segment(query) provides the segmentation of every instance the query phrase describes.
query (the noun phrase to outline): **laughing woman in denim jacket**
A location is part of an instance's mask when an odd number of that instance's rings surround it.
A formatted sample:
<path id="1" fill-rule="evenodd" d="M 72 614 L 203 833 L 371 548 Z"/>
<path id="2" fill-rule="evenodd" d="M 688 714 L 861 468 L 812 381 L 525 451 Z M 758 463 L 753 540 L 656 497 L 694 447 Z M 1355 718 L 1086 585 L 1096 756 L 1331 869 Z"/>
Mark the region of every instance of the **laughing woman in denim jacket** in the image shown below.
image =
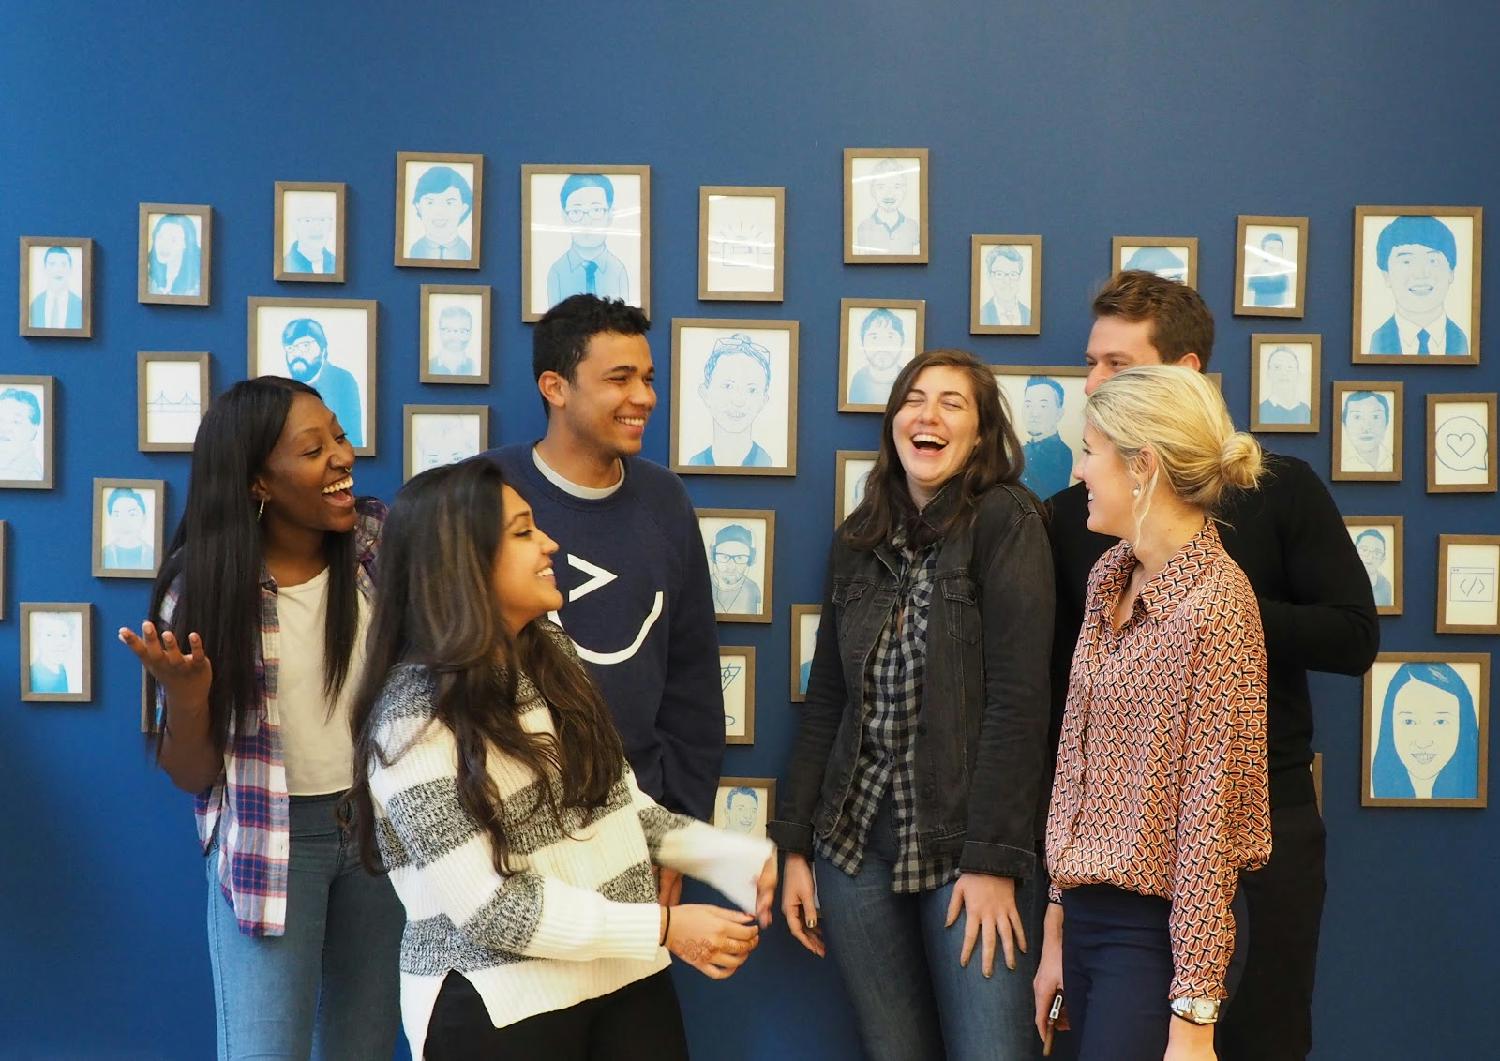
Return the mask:
<path id="1" fill-rule="evenodd" d="M 829 586 L 780 819 L 770 823 L 771 836 L 787 852 L 782 907 L 795 938 L 816 955 L 832 951 L 853 1003 L 866 1053 L 877 1060 L 1029 1056 L 1030 962 L 1025 929 L 1034 907 L 1034 816 L 1046 752 L 1049 658 L 1054 602 L 1053 577 L 1040 503 L 1021 483 L 1022 452 L 990 370 L 964 351 L 929 351 L 910 362 L 894 383 L 883 420 L 880 452 L 862 503 L 839 528 L 831 554 Z"/>

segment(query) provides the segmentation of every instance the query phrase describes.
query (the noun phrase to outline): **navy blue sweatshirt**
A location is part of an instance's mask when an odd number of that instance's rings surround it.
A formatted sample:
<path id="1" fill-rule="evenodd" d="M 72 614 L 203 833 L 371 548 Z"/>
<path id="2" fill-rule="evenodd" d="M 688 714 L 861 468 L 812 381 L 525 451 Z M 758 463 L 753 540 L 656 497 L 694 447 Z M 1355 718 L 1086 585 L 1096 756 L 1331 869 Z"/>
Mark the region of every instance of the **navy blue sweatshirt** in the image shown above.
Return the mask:
<path id="1" fill-rule="evenodd" d="M 726 742 L 716 624 L 706 557 L 693 506 L 679 478 L 669 470 L 641 458 L 625 459 L 623 485 L 606 499 L 592 500 L 574 497 L 545 478 L 534 464 L 531 443 L 509 445 L 487 453 L 532 507 L 536 525 L 560 544 L 554 565 L 558 587 L 567 601 L 558 616 L 610 707 L 640 788 L 668 809 L 710 821 Z"/>

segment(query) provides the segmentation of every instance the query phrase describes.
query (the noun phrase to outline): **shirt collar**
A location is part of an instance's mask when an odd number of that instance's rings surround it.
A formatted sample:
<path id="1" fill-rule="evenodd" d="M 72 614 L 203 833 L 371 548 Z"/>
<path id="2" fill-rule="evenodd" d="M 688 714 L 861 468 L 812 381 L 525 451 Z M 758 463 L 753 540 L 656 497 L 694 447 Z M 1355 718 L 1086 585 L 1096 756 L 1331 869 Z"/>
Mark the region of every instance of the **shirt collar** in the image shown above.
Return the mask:
<path id="1" fill-rule="evenodd" d="M 1409 320 L 1397 312 L 1395 315 L 1402 352 L 1409 347 L 1414 350 L 1419 349 L 1418 331 L 1425 329 L 1429 336 L 1429 350 L 1446 352 L 1446 342 L 1448 319 L 1446 314 L 1427 324 L 1418 324 Z"/>
<path id="2" fill-rule="evenodd" d="M 1135 607 L 1153 621 L 1168 615 L 1197 583 L 1209 558 L 1223 549 L 1214 520 L 1208 519 L 1202 528 L 1171 557 L 1163 568 L 1145 584 L 1136 598 Z M 1089 610 L 1095 613 L 1113 608 L 1137 563 L 1133 549 L 1128 542 L 1121 541 L 1099 561 L 1105 566 L 1098 591 L 1089 603 Z"/>

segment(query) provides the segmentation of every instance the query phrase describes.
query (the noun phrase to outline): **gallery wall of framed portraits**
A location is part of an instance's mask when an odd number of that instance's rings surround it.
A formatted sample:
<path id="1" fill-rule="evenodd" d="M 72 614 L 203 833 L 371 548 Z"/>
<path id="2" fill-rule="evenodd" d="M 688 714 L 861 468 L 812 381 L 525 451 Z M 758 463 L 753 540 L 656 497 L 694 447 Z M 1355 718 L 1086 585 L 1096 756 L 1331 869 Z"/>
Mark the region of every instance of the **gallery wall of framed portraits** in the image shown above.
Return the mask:
<path id="1" fill-rule="evenodd" d="M 1389 887 L 1442 900 L 1448 928 L 1484 900 L 1467 848 L 1486 821 L 1487 771 L 1476 766 L 1474 792 L 1389 784 L 1391 760 L 1376 765 L 1384 708 L 1431 688 L 1474 714 L 1475 754 L 1494 749 L 1489 672 L 1472 660 L 1500 652 L 1496 399 L 1500 380 L 1494 270 L 1483 254 L 1500 148 L 1472 132 L 1500 119 L 1488 64 L 1459 52 L 1444 75 L 1466 106 L 1413 115 L 1370 60 L 1342 69 L 1350 98 L 1328 100 L 1318 71 L 1284 63 L 1274 79 L 1230 62 L 1225 80 L 1257 86 L 1254 106 L 1226 90 L 1157 94 L 1135 109 L 1111 106 L 1064 12 L 1039 8 L 1022 34 L 1001 33 L 995 5 L 961 0 L 940 15 L 911 4 L 939 58 L 919 78 L 890 77 L 893 26 L 813 6 L 800 13 L 810 39 L 789 40 L 773 4 L 725 16 L 698 9 L 621 20 L 617 9 L 582 0 L 576 26 L 614 19 L 610 46 L 572 78 L 530 42 L 558 32 L 541 11 L 447 10 L 461 23 L 438 64 L 455 79 L 439 96 L 417 70 L 410 22 L 342 0 L 291 15 L 265 4 L 237 16 L 232 45 L 265 63 L 255 72 L 220 60 L 230 31 L 176 0 L 148 25 L 101 12 L 95 34 L 19 11 L 8 30 L 31 58 L 13 81 L 14 142 L 0 224 L 13 249 L 0 263 L 17 319 L 0 359 L 0 674 L 9 739 L 28 767 L 3 790 L 13 811 L 0 842 L 20 852 L 22 822 L 56 819 L 55 793 L 80 762 L 130 808 L 141 851 L 80 868 L 50 907 L 26 897 L 15 915 L 45 928 L 65 955 L 86 952 L 81 924 L 123 925 L 124 953 L 161 938 L 171 940 L 154 984 L 128 959 L 115 998 L 85 983 L 78 1005 L 125 1014 L 95 1048 L 200 1058 L 213 1023 L 186 806 L 141 752 L 140 670 L 114 639 L 120 625 L 137 625 L 187 497 L 193 433 L 215 395 L 253 371 L 317 379 L 357 443 L 356 490 L 388 499 L 420 469 L 546 430 L 530 367 L 534 321 L 578 290 L 620 297 L 649 312 L 657 398 L 643 456 L 678 471 L 695 508 L 717 595 L 727 743 L 719 805 L 726 820 L 762 829 L 794 738 L 834 525 L 858 504 L 878 458 L 881 411 L 893 372 L 922 349 L 969 348 L 990 364 L 1024 440 L 1038 447 L 1028 480 L 1040 494 L 1067 485 L 1081 436 L 1091 295 L 1116 267 L 1144 267 L 1195 286 L 1217 321 L 1212 363 L 1233 418 L 1273 450 L 1305 461 L 1330 488 L 1377 597 L 1384 669 L 1370 679 L 1314 675 L 1323 810 L 1337 843 L 1329 871 L 1341 913 L 1326 919 L 1318 1030 L 1359 1056 L 1423 1056 L 1433 1041 L 1370 1030 L 1338 981 L 1370 976 L 1402 1029 L 1426 1012 L 1432 997 L 1394 988 L 1440 972 L 1425 950 L 1383 918 Z M 793 1040 L 755 1015 L 774 1002 L 817 1057 L 857 1057 L 839 992 L 777 937 L 757 955 L 774 973 L 731 1003 L 694 982 L 681 985 L 694 1052 L 714 1057 L 719 1035 L 782 1049 Z M 1210 15 L 1117 26 L 1117 60 L 1139 70 L 1159 61 L 1164 34 L 1188 74 L 1210 55 L 1271 54 L 1286 41 Z M 1266 24 L 1299 20 L 1308 49 L 1398 63 L 1393 44 L 1423 31 L 1417 13 L 1388 10 L 1334 29 L 1310 24 L 1294 0 L 1268 0 Z M 174 119 L 155 132 L 131 117 L 95 38 L 105 30 L 120 55 L 160 54 L 167 33 L 182 44 L 162 85 Z M 13 1030 L 20 1048 L 47 1057 L 62 1008 L 33 984 L 7 981 L 20 1008 L 39 1014 Z M 41 849 L 4 869 L 7 895 L 56 894 Z M 999 70 L 1032 107 L 974 108 L 974 69 Z M 1355 960 L 1370 925 L 1385 926 L 1396 977 Z M 726 89 L 730 40 L 765 48 L 742 88 Z M 1500 32 L 1500 12 L 1453 8 L 1476 38 Z M 1386 151 L 1387 122 L 1363 101 L 1393 107 L 1412 150 Z M 80 817 L 79 843 L 110 846 L 104 823 Z M 1460 1030 L 1437 1030 L 1452 1056 L 1474 1056 Z M 1472 145 L 1464 166 L 1436 167 L 1458 141 Z M 805 90 L 820 76 L 837 77 L 838 93 Z M 1256 116 L 1276 116 L 1272 130 L 1245 135 Z M 106 869 L 140 887 L 106 887 Z"/>

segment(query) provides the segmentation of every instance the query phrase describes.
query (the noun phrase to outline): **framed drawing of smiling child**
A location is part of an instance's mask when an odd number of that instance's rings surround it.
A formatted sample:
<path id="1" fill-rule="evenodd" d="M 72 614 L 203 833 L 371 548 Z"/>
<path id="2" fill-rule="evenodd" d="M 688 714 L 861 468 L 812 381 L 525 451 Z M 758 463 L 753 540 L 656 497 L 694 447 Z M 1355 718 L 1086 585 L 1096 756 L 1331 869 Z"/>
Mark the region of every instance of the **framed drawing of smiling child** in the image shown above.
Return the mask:
<path id="1" fill-rule="evenodd" d="M 797 375 L 799 326 L 797 321 L 733 320 L 679 318 L 672 321 L 671 469 L 683 474 L 792 476 L 796 470 Z"/>
<path id="2" fill-rule="evenodd" d="M 1432 207 L 1358 206 L 1355 212 L 1353 363 L 1454 365 L 1479 363 L 1480 287 L 1482 248 L 1482 207 Z"/>
<path id="3" fill-rule="evenodd" d="M 399 152 L 397 156 L 395 265 L 431 268 L 478 269 L 481 263 L 483 156 L 479 154 L 449 154 L 418 152 Z"/>

